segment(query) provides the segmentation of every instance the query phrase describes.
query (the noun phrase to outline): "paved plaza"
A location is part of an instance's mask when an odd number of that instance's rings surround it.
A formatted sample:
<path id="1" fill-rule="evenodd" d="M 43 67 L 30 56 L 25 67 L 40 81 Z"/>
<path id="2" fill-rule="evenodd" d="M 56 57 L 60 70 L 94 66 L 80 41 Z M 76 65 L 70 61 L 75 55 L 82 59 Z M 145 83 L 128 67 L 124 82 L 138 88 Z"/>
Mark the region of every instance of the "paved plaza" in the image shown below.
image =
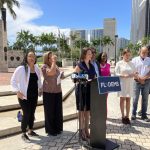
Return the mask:
<path id="1" fill-rule="evenodd" d="M 121 121 L 121 115 L 119 105 L 119 98 L 118 98 L 116 93 L 110 93 L 108 97 L 108 118 L 106 122 L 107 124 L 106 137 L 110 140 L 118 144 L 119 144 L 119 146 L 118 150 L 150 150 L 150 123 L 147 123 L 140 119 L 140 117 L 135 121 L 131 121 L 131 126 L 129 125 L 123 125 Z M 17 134 L 12 136 L 5 137 L 0 139 L 0 150 L 61 150 L 62 148 L 68 150 L 74 150 L 87 149 L 83 147 L 78 143 L 78 135 L 70 142 L 76 142 L 76 145 L 75 143 L 69 146 L 63 147 L 67 141 L 71 138 L 73 134 L 77 131 L 78 127 L 78 121 L 76 120 L 72 120 L 70 121 L 64 122 L 64 131 L 62 134 L 55 137 L 49 136 L 48 137 L 45 133 L 44 127 L 35 131 L 40 135 L 38 138 L 32 138 L 31 136 L 31 143 L 24 143 L 21 138 L 21 134 Z M 67 99 L 64 103 L 64 111 L 65 115 L 72 114 L 76 113 L 76 110 L 74 106 L 72 110 L 72 105 L 75 105 L 75 98 L 73 94 L 69 100 Z M 149 103 L 148 110 L 148 117 L 150 117 L 150 105 Z M 4 91 L 5 87 L 1 85 L 0 89 L 2 86 Z M 132 101 L 131 103 L 131 111 L 132 109 Z M 36 114 L 40 113 L 37 110 Z M 67 84 L 69 83 L 71 82 L 67 82 Z M 10 85 L 5 84 L 8 86 Z M 6 125 L 4 126 L 7 126 L 7 122 Z"/>
<path id="2" fill-rule="evenodd" d="M 132 121 L 131 127 L 130 125 L 123 125 L 121 122 L 121 116 L 119 106 L 119 100 L 116 96 L 116 93 L 111 93 L 110 95 L 109 93 L 108 104 L 108 110 L 107 131 L 106 138 L 120 145 L 119 150 L 150 150 L 150 123 L 143 122 L 139 117 L 136 121 Z M 77 129 L 77 120 L 73 120 L 64 123 L 64 131 L 61 135 L 54 137 L 48 137 L 45 133 L 44 128 L 40 129 L 39 128 L 36 132 L 41 136 L 38 138 L 31 138 L 31 143 L 24 143 L 21 138 L 21 134 L 16 135 L 9 137 L 1 139 L 0 140 L 0 149 L 5 150 L 10 150 L 8 149 L 15 150 L 22 150 L 20 149 L 27 150 L 41 150 L 39 149 L 48 150 L 58 150 L 62 149 L 63 145 L 68 141 Z M 77 144 L 75 144 L 70 147 L 63 148 L 69 150 L 86 149 Z M 78 136 L 72 141 L 70 142 L 78 141 Z M 150 106 L 148 109 L 148 114 L 150 114 Z M 74 113 L 76 113 L 76 110 L 74 110 Z"/>

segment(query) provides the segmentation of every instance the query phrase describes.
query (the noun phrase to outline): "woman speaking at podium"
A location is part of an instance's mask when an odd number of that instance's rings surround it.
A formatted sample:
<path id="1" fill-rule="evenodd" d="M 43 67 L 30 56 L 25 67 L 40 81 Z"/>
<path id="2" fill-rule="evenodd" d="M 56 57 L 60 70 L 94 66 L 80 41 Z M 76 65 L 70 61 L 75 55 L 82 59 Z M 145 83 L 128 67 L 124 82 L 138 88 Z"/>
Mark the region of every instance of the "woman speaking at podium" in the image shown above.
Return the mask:
<path id="1" fill-rule="evenodd" d="M 75 91 L 76 97 L 76 101 L 77 109 L 79 112 L 79 135 L 82 139 L 83 140 L 87 140 L 85 139 L 90 138 L 89 130 L 88 129 L 89 125 L 90 107 L 90 81 L 80 81 L 78 80 L 76 88 L 76 93 Z M 95 78 L 96 77 L 96 73 L 94 67 L 91 63 L 92 55 L 92 49 L 90 48 L 84 48 L 82 51 L 80 58 L 80 61 L 75 68 L 74 72 L 79 75 L 81 74 L 85 75 L 84 74 L 88 75 L 88 79 L 91 80 Z"/>

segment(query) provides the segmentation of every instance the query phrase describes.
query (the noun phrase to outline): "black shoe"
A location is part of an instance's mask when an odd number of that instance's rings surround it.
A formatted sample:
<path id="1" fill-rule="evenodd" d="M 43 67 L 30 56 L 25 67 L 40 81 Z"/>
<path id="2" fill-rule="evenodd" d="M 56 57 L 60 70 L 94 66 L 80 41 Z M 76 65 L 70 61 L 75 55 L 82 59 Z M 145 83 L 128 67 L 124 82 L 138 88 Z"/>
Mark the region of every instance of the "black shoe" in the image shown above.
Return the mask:
<path id="1" fill-rule="evenodd" d="M 141 109 L 138 113 L 139 116 L 142 116 L 142 112 Z"/>
<path id="2" fill-rule="evenodd" d="M 126 121 L 126 117 L 122 117 L 122 122 L 123 124 L 127 124 Z"/>
<path id="3" fill-rule="evenodd" d="M 30 142 L 31 141 L 28 136 L 24 133 L 23 133 L 21 137 L 23 140 L 23 141 L 28 142 Z"/>
<path id="4" fill-rule="evenodd" d="M 31 132 L 27 134 L 30 136 L 40 136 L 38 134 L 33 131 L 32 130 Z"/>
<path id="5" fill-rule="evenodd" d="M 57 136 L 57 133 L 48 133 L 48 136 Z"/>
<path id="6" fill-rule="evenodd" d="M 62 132 L 63 131 L 58 131 L 57 134 L 61 134 Z"/>
<path id="7" fill-rule="evenodd" d="M 131 118 L 131 120 L 136 120 L 136 115 L 132 115 Z"/>
<path id="8" fill-rule="evenodd" d="M 140 118 L 146 122 L 150 122 L 150 119 L 145 115 L 146 116 L 143 116 Z"/>
<path id="9" fill-rule="evenodd" d="M 126 124 L 130 124 L 129 125 L 131 124 L 130 119 L 126 117 L 125 120 L 126 118 Z"/>

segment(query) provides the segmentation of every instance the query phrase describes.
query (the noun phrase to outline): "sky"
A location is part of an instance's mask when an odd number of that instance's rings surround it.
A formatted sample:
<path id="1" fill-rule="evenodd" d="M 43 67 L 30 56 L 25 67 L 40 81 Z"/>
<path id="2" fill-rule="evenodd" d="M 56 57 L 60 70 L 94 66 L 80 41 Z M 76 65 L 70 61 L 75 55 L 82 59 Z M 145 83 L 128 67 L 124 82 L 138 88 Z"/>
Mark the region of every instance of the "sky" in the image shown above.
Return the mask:
<path id="1" fill-rule="evenodd" d="M 20 9 L 14 7 L 14 9 L 17 14 L 17 19 L 13 20 L 8 11 L 7 13 L 8 41 L 12 42 L 15 41 L 16 36 L 17 32 L 21 32 L 21 29 L 28 30 L 35 35 L 39 35 L 43 32 L 51 32 L 58 33 L 58 29 L 65 34 L 69 35 L 70 28 L 73 29 L 88 29 L 103 28 L 103 22 L 104 18 L 116 18 L 117 24 L 117 33 L 119 37 L 123 37 L 129 39 L 130 39 L 131 14 L 131 0 L 18 0 L 20 3 Z"/>

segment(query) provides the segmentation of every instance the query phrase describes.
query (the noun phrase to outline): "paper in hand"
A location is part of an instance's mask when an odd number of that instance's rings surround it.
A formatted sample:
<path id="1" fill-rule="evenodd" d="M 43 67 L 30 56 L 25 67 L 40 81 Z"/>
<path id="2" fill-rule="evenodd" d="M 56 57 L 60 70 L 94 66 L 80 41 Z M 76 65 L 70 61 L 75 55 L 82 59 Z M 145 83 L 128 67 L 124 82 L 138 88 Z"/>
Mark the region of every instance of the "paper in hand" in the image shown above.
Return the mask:
<path id="1" fill-rule="evenodd" d="M 61 77 L 63 72 L 61 71 L 58 77 L 57 78 L 57 85 L 61 84 Z"/>

